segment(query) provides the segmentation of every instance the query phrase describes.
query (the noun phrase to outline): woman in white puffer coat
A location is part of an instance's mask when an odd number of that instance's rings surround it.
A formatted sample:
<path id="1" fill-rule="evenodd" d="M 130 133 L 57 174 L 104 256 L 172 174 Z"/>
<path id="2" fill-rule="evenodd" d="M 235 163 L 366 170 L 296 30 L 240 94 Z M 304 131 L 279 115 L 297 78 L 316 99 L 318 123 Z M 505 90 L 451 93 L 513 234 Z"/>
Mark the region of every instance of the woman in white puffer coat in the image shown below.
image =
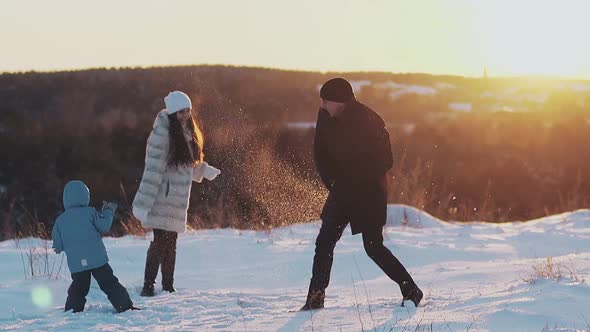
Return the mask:
<path id="1" fill-rule="evenodd" d="M 147 141 L 144 173 L 133 203 L 133 213 L 145 228 L 153 228 L 154 238 L 147 252 L 143 289 L 140 296 L 153 296 L 155 280 L 161 265 L 163 291 L 175 292 L 173 285 L 176 255 L 176 242 L 178 234 L 186 230 L 188 208 L 192 181 L 201 182 L 203 178 L 213 180 L 221 172 L 203 160 L 203 135 L 191 113 L 192 105 L 190 98 L 184 92 L 174 91 L 164 98 L 166 109 L 161 111 L 156 118 L 152 131 Z"/>

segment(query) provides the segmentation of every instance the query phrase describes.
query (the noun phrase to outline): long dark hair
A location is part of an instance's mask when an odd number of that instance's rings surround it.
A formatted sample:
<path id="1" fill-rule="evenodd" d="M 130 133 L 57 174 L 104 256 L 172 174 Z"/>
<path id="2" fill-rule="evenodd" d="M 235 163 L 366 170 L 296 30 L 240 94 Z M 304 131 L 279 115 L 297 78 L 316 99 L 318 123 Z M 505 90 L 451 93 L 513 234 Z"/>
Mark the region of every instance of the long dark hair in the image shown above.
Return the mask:
<path id="1" fill-rule="evenodd" d="M 170 147 L 170 151 L 168 159 L 168 165 L 180 167 L 181 166 L 193 166 L 197 163 L 203 161 L 204 157 L 203 149 L 204 141 L 202 131 L 194 118 L 192 112 L 190 112 L 190 118 L 187 123 L 187 126 L 190 130 L 192 138 L 190 142 L 187 142 L 183 132 L 182 126 L 178 119 L 176 114 L 169 114 L 168 117 L 170 125 L 169 129 Z M 189 148 L 189 143 L 193 151 L 192 158 Z"/>

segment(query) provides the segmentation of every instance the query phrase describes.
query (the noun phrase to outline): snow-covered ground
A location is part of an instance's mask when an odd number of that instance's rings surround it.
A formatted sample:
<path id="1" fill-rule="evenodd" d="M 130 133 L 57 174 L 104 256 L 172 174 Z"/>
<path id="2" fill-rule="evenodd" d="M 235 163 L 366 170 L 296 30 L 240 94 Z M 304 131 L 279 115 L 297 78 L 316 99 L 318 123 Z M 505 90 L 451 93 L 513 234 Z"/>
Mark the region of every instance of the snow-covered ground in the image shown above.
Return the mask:
<path id="1" fill-rule="evenodd" d="M 488 223 L 445 223 L 408 206 L 393 205 L 389 209 L 388 225 L 384 235 L 386 245 L 406 266 L 424 291 L 426 297 L 421 307 L 400 307 L 401 297 L 398 287 L 384 275 L 365 254 L 360 236 L 351 236 L 348 229 L 336 248 L 331 284 L 327 291 L 326 309 L 313 312 L 291 312 L 303 304 L 308 286 L 315 240 L 320 224 L 316 222 L 261 232 L 226 229 L 201 231 L 181 235 L 179 239 L 176 278 L 177 293 L 158 293 L 154 298 L 140 298 L 145 255 L 151 236 L 145 237 L 105 238 L 113 269 L 142 311 L 117 314 L 93 280 L 85 312 L 77 314 L 61 312 L 70 280 L 66 270 L 56 279 L 48 280 L 48 276 L 25 279 L 27 254 L 35 243 L 41 248 L 37 253 L 43 253 L 43 242 L 34 239 L 20 240 L 18 249 L 13 241 L 0 242 L 0 330 L 39 331 L 91 330 L 104 331 L 417 331 L 590 331 L 590 211 L 582 210 L 523 223 L 492 224 Z M 62 257 L 51 253 L 48 259 L 50 275 L 56 275 Z M 556 277 L 541 277 L 545 273 Z"/>

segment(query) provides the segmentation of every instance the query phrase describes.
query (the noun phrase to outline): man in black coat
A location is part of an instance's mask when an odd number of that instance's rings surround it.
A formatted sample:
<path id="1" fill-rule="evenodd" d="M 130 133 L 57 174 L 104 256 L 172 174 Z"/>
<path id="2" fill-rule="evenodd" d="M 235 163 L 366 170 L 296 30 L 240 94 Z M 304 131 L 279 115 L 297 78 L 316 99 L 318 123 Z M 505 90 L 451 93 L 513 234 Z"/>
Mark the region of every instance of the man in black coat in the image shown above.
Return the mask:
<path id="1" fill-rule="evenodd" d="M 320 91 L 321 103 L 316 128 L 314 143 L 314 159 L 321 179 L 329 193 L 321 214 L 322 224 L 316 243 L 311 279 L 306 303 L 301 310 L 307 310 L 323 308 L 326 288 L 328 287 L 335 245 L 340 238 L 347 224 L 350 223 L 353 235 L 361 232 L 366 253 L 389 277 L 399 285 L 404 300 L 412 300 L 417 307 L 422 298 L 423 294 L 399 260 L 383 245 L 382 229 L 386 222 L 387 212 L 387 172 L 393 165 L 389 134 L 381 117 L 367 106 L 357 101 L 350 83 L 343 78 L 335 78 L 325 82 Z"/>

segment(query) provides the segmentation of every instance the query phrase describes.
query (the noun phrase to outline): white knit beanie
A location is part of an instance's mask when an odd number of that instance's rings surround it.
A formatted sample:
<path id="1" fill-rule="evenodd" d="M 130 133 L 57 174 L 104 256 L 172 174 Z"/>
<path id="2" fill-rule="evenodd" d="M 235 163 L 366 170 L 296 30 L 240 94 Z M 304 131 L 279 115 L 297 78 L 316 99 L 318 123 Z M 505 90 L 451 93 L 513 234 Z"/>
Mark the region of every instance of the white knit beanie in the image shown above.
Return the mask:
<path id="1" fill-rule="evenodd" d="M 180 91 L 173 91 L 168 94 L 164 99 L 165 104 L 166 108 L 168 114 L 172 114 L 178 111 L 185 109 L 191 109 L 192 105 L 191 101 L 187 94 Z"/>

